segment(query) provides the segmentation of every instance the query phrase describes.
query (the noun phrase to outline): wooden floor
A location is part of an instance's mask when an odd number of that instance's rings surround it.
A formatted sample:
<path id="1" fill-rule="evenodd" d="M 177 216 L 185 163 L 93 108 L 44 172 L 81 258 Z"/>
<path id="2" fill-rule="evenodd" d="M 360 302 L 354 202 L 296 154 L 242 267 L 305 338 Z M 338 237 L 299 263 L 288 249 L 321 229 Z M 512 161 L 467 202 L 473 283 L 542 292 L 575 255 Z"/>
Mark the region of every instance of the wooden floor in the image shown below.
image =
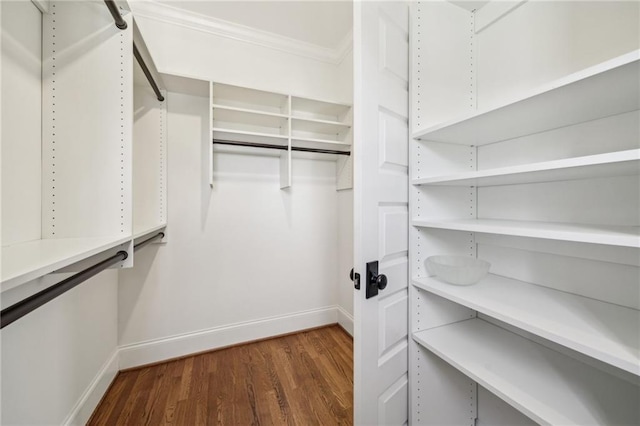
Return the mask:
<path id="1" fill-rule="evenodd" d="M 115 380 L 90 420 L 88 425 L 158 425 L 162 424 L 189 425 L 217 424 L 222 425 L 345 425 L 353 423 L 352 405 L 353 397 L 353 345 L 351 337 L 337 325 L 193 356 L 157 365 L 120 373 Z"/>

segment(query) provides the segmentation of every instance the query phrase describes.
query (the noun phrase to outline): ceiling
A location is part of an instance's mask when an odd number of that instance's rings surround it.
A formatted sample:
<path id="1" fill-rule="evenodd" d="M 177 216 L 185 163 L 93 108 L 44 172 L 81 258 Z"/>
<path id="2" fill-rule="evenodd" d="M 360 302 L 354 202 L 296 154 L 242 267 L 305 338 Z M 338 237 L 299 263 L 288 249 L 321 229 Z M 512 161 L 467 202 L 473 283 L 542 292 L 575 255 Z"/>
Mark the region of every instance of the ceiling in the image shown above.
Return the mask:
<path id="1" fill-rule="evenodd" d="M 352 2 L 348 0 L 331 1 L 327 0 L 321 1 L 273 1 L 269 0 L 253 1 L 238 0 L 230 1 L 156 0 L 157 2 L 198 14 L 269 32 L 300 41 L 331 49 L 336 49 L 344 38 L 349 36 L 352 26 Z"/>

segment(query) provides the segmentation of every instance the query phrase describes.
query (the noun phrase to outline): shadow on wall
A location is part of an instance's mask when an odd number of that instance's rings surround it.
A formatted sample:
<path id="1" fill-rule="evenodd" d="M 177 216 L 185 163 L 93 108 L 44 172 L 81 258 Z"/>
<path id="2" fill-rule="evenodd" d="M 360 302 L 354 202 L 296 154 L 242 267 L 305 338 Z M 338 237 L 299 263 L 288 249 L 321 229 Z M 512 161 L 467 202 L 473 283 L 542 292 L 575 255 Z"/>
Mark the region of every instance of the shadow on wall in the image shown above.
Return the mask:
<path id="1" fill-rule="evenodd" d="M 152 288 L 144 289 L 145 285 L 149 286 L 158 285 L 161 281 L 148 279 L 154 261 L 161 246 L 157 244 L 151 244 L 135 253 L 135 268 L 119 269 L 118 310 L 118 333 L 119 339 L 126 334 L 126 330 L 131 319 L 132 314 L 141 299 L 143 290 L 147 293 L 157 291 Z"/>

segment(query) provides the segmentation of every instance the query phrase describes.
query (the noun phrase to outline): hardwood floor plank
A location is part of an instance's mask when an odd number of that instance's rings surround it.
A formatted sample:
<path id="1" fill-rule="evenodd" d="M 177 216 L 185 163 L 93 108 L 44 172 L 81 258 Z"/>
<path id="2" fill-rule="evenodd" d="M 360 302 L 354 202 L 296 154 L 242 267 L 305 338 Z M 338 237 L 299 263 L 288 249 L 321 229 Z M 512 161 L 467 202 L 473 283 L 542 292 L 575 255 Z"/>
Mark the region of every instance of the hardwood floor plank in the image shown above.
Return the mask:
<path id="1" fill-rule="evenodd" d="M 119 373 L 90 420 L 88 425 L 285 425 L 353 425 L 353 343 L 351 337 L 338 326 L 331 326 L 200 354 Z"/>

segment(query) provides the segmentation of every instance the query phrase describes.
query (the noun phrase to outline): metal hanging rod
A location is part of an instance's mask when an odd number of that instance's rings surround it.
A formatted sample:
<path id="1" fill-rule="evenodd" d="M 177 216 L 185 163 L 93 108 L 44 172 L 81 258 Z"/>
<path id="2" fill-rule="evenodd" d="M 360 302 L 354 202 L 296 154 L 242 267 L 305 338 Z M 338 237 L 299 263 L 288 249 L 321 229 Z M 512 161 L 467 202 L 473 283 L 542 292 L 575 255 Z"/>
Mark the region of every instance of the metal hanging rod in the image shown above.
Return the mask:
<path id="1" fill-rule="evenodd" d="M 161 240 L 165 236 L 164 232 L 161 232 L 139 243 L 134 245 L 134 251 L 136 251 L 145 246 L 149 244 L 156 239 L 160 238 Z"/>
<path id="2" fill-rule="evenodd" d="M 121 15 L 116 4 L 115 0 L 104 0 L 105 3 L 114 19 L 116 27 L 121 30 L 127 29 L 127 24 Z"/>
<path id="3" fill-rule="evenodd" d="M 133 46 L 133 53 L 144 74 L 156 95 L 158 101 L 164 101 L 165 99 L 146 64 L 143 59 L 134 41 Z M 121 30 L 127 29 L 127 24 L 120 13 L 114 0 L 104 0 L 115 22 L 116 27 Z"/>
<path id="4" fill-rule="evenodd" d="M 133 46 L 133 52 L 136 59 L 157 97 L 158 101 L 164 101 L 165 99 L 147 66 L 139 52 L 134 41 Z"/>
<path id="5" fill-rule="evenodd" d="M 214 144 L 227 145 L 249 147 L 283 150 L 287 151 L 288 147 L 287 146 L 259 143 L 236 141 L 217 139 L 213 139 L 212 143 Z M 352 154 L 348 151 L 331 150 L 301 147 L 292 147 L 291 150 L 293 151 L 318 153 L 338 155 L 344 155 L 348 156 Z"/>
<path id="6" fill-rule="evenodd" d="M 25 299 L 10 306 L 4 309 L 0 313 L 0 329 L 9 325 L 43 305 L 68 291 L 112 265 L 122 261 L 128 258 L 128 252 L 119 250 L 116 254 L 74 275 Z"/>

